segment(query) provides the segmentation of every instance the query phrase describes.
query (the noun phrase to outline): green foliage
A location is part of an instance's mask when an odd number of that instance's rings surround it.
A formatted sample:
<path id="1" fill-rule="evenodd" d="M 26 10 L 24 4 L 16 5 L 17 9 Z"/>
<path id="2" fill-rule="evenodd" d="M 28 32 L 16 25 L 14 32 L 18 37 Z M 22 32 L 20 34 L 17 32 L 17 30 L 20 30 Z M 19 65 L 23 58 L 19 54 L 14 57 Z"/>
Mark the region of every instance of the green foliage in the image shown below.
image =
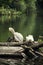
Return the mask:
<path id="1" fill-rule="evenodd" d="M 24 0 L 20 0 L 22 1 L 19 1 L 20 7 L 20 11 L 23 11 L 21 12 L 25 11 L 26 7 L 25 1 Z"/>
<path id="2" fill-rule="evenodd" d="M 25 0 L 25 1 L 27 8 L 34 9 L 36 8 L 35 5 L 36 0 Z"/>
<path id="3" fill-rule="evenodd" d="M 24 12 L 31 9 L 35 10 L 36 9 L 35 5 L 35 1 L 37 0 L 0 0 L 0 7 L 4 6 L 4 8 L 6 8 L 10 9 L 10 8 L 15 10 L 16 9 L 18 11 Z"/>

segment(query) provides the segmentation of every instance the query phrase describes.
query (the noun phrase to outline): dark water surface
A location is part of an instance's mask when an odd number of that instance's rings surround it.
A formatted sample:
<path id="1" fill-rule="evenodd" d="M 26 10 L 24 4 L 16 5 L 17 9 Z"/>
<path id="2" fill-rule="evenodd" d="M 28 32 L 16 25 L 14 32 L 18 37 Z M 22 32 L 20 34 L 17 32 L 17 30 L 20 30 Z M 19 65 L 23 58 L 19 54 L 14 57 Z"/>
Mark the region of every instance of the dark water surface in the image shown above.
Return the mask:
<path id="1" fill-rule="evenodd" d="M 0 42 L 3 42 L 7 40 L 9 36 L 13 36 L 12 35 L 8 30 L 9 27 L 13 27 L 15 30 L 16 31 L 22 33 L 22 34 L 24 37 L 25 38 L 28 34 L 32 34 L 34 36 L 35 40 L 38 40 L 39 36 L 42 35 L 43 35 L 43 10 L 41 9 L 37 9 L 37 10 L 33 12 L 33 11 L 29 13 L 20 15 L 21 16 L 15 15 L 0 15 Z"/>

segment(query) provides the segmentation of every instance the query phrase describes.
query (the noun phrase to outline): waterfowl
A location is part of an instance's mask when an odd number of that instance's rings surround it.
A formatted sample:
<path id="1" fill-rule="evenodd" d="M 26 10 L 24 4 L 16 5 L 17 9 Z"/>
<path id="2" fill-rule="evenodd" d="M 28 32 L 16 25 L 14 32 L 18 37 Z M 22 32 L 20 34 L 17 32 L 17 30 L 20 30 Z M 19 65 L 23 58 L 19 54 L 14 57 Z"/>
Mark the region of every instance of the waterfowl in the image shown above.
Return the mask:
<path id="1" fill-rule="evenodd" d="M 33 42 L 34 40 L 33 35 L 30 35 L 26 36 L 26 41 L 29 42 L 27 41 Z"/>
<path id="2" fill-rule="evenodd" d="M 21 33 L 15 32 L 15 30 L 11 27 L 9 27 L 9 30 L 14 36 L 15 41 L 22 42 L 23 42 L 23 35 Z"/>

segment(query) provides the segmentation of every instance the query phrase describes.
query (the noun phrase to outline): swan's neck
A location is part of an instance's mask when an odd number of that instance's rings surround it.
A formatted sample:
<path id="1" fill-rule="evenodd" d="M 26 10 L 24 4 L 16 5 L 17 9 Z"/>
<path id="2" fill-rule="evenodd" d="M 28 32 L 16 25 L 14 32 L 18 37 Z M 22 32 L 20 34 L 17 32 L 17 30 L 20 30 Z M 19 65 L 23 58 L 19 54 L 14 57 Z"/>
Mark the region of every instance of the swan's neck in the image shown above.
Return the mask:
<path id="1" fill-rule="evenodd" d="M 14 29 L 13 31 L 10 32 L 14 35 L 15 33 Z"/>

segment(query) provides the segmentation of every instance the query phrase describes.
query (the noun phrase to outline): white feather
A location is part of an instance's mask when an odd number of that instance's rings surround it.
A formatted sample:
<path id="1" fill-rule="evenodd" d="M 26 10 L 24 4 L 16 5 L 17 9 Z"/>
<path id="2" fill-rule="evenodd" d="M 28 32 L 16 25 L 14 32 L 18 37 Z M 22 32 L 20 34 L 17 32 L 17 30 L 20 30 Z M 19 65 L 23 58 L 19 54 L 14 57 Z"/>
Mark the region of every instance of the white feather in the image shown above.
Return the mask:
<path id="1" fill-rule="evenodd" d="M 29 35 L 27 36 L 26 37 L 26 41 L 34 41 L 33 35 Z"/>
<path id="2" fill-rule="evenodd" d="M 15 32 L 13 28 L 11 27 L 10 26 L 9 30 L 14 36 L 15 40 L 19 42 L 23 42 L 23 35 L 21 33 Z"/>

